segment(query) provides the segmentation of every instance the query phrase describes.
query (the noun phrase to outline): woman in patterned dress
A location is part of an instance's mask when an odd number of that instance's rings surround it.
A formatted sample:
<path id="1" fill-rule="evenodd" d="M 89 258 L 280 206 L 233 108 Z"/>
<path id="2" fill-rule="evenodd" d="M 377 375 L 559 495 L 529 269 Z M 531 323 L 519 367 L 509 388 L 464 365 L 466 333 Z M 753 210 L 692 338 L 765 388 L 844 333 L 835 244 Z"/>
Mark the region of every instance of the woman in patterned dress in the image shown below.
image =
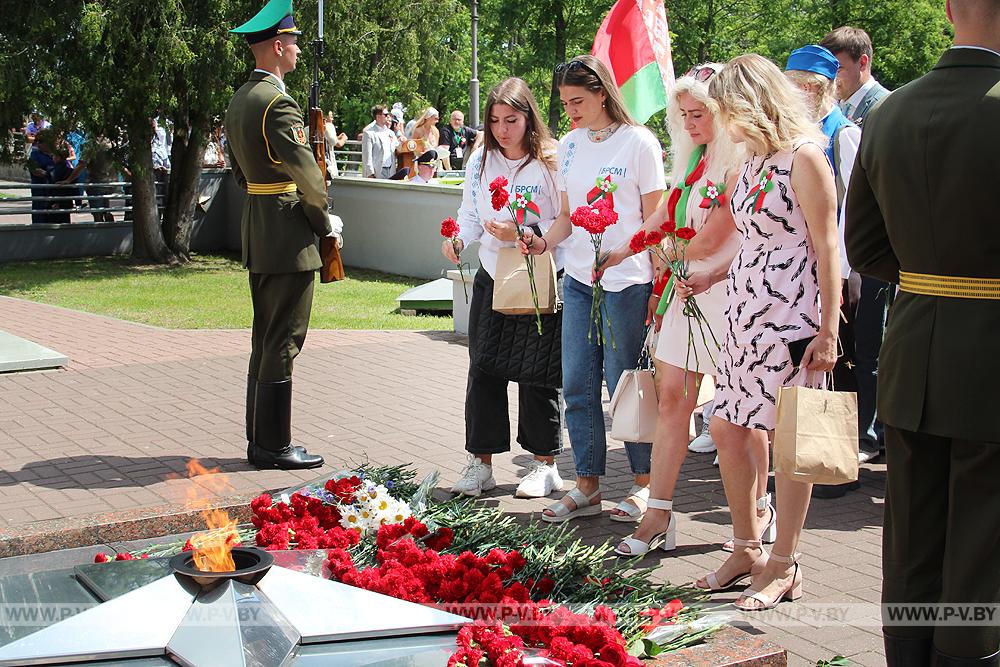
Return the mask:
<path id="1" fill-rule="evenodd" d="M 777 397 L 781 386 L 819 386 L 836 361 L 840 288 L 835 182 L 823 148 L 827 141 L 812 121 L 802 96 L 773 63 L 753 53 L 733 59 L 710 83 L 710 95 L 718 102 L 727 130 L 735 141 L 746 144 L 750 157 L 744 166 L 731 197 L 734 222 L 744 241 L 728 272 L 727 330 L 719 363 L 711 432 L 719 451 L 721 471 L 734 525 L 735 549 L 720 569 L 695 583 L 700 589 L 723 591 L 753 577 L 752 584 L 736 602 L 737 607 L 749 611 L 771 608 L 783 599 L 796 599 L 802 592 L 802 574 L 796 550 L 810 500 L 811 486 L 776 473 L 777 537 L 770 556 L 761 548 L 761 518 L 754 512 L 760 454 L 775 426 Z M 696 294 L 723 277 L 718 266 L 677 284 L 680 298 Z M 795 360 L 791 351 L 803 349 L 801 360 Z"/>

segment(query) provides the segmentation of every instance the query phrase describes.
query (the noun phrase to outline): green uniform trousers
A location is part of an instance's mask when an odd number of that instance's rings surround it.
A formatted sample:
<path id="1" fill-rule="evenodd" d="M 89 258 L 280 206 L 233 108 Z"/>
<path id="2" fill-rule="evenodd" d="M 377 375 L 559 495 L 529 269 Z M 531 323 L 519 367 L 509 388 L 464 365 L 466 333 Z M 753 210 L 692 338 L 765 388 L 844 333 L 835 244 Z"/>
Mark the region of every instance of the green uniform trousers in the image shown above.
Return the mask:
<path id="1" fill-rule="evenodd" d="M 960 440 L 900 430 L 886 425 L 885 430 L 887 476 L 883 541 L 883 603 L 887 605 L 926 604 L 995 605 L 1000 599 L 1000 443 Z M 979 626 L 958 623 L 953 616 L 948 624 L 900 625 L 890 618 L 891 608 L 883 607 L 884 633 L 901 638 L 929 638 L 938 650 L 950 656 L 965 658 L 988 656 L 1000 649 L 1000 617 Z"/>
<path id="2" fill-rule="evenodd" d="M 248 374 L 261 382 L 278 382 L 291 379 L 294 359 L 301 349 L 307 333 L 313 296 L 315 274 L 313 270 L 293 273 L 277 274 L 249 273 L 249 282 L 253 308 L 252 347 Z"/>

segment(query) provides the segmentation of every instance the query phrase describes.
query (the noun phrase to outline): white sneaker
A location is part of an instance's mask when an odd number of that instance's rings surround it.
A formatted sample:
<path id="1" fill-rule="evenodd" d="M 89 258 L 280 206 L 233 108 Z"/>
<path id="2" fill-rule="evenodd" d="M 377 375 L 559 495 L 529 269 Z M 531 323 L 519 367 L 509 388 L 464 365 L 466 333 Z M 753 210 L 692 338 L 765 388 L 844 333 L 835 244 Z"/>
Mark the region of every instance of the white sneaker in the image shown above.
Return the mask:
<path id="1" fill-rule="evenodd" d="M 716 446 L 711 436 L 709 426 L 714 409 L 714 402 L 709 402 L 704 406 L 701 417 L 702 425 L 699 433 L 695 439 L 690 442 L 688 450 L 697 453 L 711 453 L 717 450 Z"/>
<path id="2" fill-rule="evenodd" d="M 715 452 L 717 448 L 711 436 L 707 420 L 703 425 L 700 433 L 688 446 L 689 451 L 697 453 L 710 453 Z"/>
<path id="3" fill-rule="evenodd" d="M 550 465 L 535 459 L 531 461 L 531 470 L 519 484 L 515 493 L 515 497 L 524 498 L 530 498 L 545 497 L 553 491 L 563 490 L 563 482 L 554 463 Z"/>
<path id="4" fill-rule="evenodd" d="M 469 453 L 467 466 L 463 469 L 462 476 L 451 489 L 452 494 L 462 494 L 467 496 L 478 497 L 484 491 L 489 491 L 496 487 L 496 482 L 492 474 L 492 466 L 484 464 L 480 459 Z"/>

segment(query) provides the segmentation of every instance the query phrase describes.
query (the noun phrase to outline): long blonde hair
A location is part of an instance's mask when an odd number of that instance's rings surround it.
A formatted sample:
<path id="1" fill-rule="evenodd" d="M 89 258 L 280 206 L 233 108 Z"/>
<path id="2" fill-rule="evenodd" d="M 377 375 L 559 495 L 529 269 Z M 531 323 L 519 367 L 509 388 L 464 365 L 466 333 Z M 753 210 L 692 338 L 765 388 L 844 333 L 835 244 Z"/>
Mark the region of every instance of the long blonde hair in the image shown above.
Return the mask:
<path id="1" fill-rule="evenodd" d="M 612 74 L 605 64 L 592 55 L 584 54 L 575 57 L 569 61 L 560 65 L 555 69 L 554 78 L 556 87 L 571 86 L 585 88 L 592 93 L 603 92 L 605 96 L 605 111 L 613 121 L 626 125 L 638 125 L 629 112 Z"/>
<path id="2" fill-rule="evenodd" d="M 436 117 L 440 117 L 437 111 L 433 107 L 429 107 L 416 122 L 413 129 L 413 137 L 416 139 L 423 139 L 427 144 L 426 149 L 434 148 L 438 145 L 439 133 L 437 129 L 436 124 L 432 119 Z"/>
<path id="3" fill-rule="evenodd" d="M 480 167 L 480 178 L 485 171 L 487 159 L 491 151 L 500 151 L 501 147 L 492 133 L 492 128 L 489 120 L 494 106 L 498 104 L 506 105 L 526 115 L 526 126 L 524 139 L 528 157 L 518 169 L 518 172 L 534 159 L 543 163 L 546 171 L 555 170 L 555 154 L 556 146 L 546 125 L 543 121 L 535 99 L 527 83 L 519 78 L 511 77 L 501 82 L 491 90 L 487 97 L 485 106 L 482 144 L 483 152 Z"/>
<path id="4" fill-rule="evenodd" d="M 685 75 L 677 80 L 672 91 L 667 113 L 671 140 L 672 174 L 671 184 L 677 185 L 683 182 L 687 175 L 688 162 L 696 146 L 685 128 L 678 101 L 681 95 L 686 93 L 706 107 L 711 115 L 714 132 L 714 137 L 707 150 L 706 176 L 716 183 L 724 183 L 729 175 L 733 172 L 745 161 L 746 152 L 742 145 L 734 143 L 726 130 L 722 121 L 718 103 L 709 94 L 709 86 L 707 82 L 694 76 Z M 698 71 L 705 67 L 717 73 L 725 66 L 717 63 L 709 63 L 696 67 L 693 71 Z"/>
<path id="5" fill-rule="evenodd" d="M 709 87 L 710 96 L 718 102 L 724 124 L 743 138 L 752 153 L 762 154 L 794 150 L 803 141 L 811 140 L 822 146 L 827 145 L 828 140 L 813 120 L 803 93 L 794 86 L 773 62 L 757 54 L 745 54 L 732 59 L 711 81 Z"/>

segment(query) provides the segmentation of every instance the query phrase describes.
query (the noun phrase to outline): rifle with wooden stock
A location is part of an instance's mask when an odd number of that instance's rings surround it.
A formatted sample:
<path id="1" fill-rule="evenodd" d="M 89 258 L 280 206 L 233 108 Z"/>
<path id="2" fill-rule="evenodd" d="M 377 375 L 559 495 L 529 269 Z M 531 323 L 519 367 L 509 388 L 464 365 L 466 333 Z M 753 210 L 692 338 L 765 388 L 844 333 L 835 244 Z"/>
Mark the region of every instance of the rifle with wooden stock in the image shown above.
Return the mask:
<path id="1" fill-rule="evenodd" d="M 322 173 L 324 185 L 326 187 L 328 175 L 326 157 L 327 151 L 325 131 L 325 119 L 320 103 L 319 68 L 324 46 L 323 33 L 323 0 L 318 1 L 318 38 L 313 42 L 314 50 L 314 77 L 310 90 L 309 115 L 310 141 L 315 159 Z M 345 271 L 339 248 L 339 241 L 337 237 L 327 236 L 320 239 L 320 250 L 322 265 L 320 269 L 320 280 L 322 284 L 345 279 Z"/>

